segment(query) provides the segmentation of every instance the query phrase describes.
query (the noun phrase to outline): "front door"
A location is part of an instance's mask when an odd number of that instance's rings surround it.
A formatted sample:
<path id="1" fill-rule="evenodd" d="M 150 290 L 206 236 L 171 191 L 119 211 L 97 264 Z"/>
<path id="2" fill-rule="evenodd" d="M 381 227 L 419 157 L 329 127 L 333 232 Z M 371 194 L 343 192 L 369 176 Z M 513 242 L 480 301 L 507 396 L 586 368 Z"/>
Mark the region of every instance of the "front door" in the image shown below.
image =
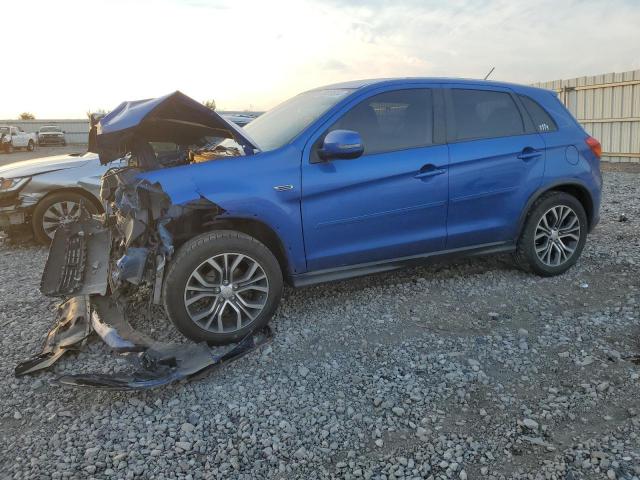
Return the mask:
<path id="1" fill-rule="evenodd" d="M 353 107 L 324 134 L 336 128 L 357 131 L 362 137 L 365 149 L 364 154 L 356 159 L 312 163 L 323 137 L 316 143 L 302 167 L 302 214 L 307 262 L 310 271 L 416 255 L 443 249 L 446 241 L 446 220 L 448 189 L 448 150 L 446 144 L 438 144 L 434 134 L 434 100 L 440 101 L 439 90 L 421 88 L 387 91 L 370 97 Z"/>

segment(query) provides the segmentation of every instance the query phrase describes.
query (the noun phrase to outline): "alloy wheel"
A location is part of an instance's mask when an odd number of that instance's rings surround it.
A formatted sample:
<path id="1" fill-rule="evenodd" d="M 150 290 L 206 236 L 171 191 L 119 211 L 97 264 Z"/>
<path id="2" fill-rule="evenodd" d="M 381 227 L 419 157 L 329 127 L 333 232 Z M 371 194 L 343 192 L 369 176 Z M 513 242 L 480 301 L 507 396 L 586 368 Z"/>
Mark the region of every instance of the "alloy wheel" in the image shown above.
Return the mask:
<path id="1" fill-rule="evenodd" d="M 565 205 L 556 205 L 545 212 L 540 219 L 535 230 L 534 241 L 536 254 L 539 260 L 544 264 L 551 267 L 557 267 L 568 261 L 573 255 L 580 241 L 581 229 L 579 218 L 573 209 Z"/>
<path id="2" fill-rule="evenodd" d="M 79 217 L 81 209 L 79 203 L 70 200 L 53 203 L 44 213 L 42 221 L 42 226 L 45 233 L 48 237 L 52 239 L 56 230 L 59 226 L 73 222 Z"/>
<path id="3" fill-rule="evenodd" d="M 256 260 L 246 255 L 237 253 L 224 253 L 209 258 L 203 262 L 192 272 L 187 281 L 184 292 L 185 308 L 192 321 L 199 327 L 209 332 L 228 333 L 242 329 L 257 318 L 266 306 L 269 290 L 269 283 L 264 269 Z"/>

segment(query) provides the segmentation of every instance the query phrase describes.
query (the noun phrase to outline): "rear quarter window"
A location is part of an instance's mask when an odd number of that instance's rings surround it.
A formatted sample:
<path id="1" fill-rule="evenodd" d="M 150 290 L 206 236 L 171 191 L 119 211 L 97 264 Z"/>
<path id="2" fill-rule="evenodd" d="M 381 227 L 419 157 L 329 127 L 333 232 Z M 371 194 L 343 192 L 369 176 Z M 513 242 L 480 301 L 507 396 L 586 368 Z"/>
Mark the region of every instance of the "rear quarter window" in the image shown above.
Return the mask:
<path id="1" fill-rule="evenodd" d="M 537 131 L 541 133 L 549 132 L 558 130 L 557 124 L 544 108 L 540 104 L 529 97 L 524 95 L 518 95 L 526 110 L 531 117 Z"/>

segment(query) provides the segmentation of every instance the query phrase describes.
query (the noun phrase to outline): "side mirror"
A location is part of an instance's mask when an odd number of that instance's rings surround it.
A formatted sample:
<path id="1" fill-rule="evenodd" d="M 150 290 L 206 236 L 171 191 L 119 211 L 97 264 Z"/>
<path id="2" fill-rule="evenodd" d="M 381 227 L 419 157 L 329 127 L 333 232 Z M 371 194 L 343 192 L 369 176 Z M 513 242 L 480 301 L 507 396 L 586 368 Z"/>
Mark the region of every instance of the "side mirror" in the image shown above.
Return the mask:
<path id="1" fill-rule="evenodd" d="M 319 155 L 323 160 L 340 159 L 354 159 L 360 157 L 364 151 L 364 145 L 361 137 L 359 133 L 351 130 L 333 130 L 326 135 L 322 147 L 319 151 Z"/>
<path id="2" fill-rule="evenodd" d="M 62 130 L 62 133 L 65 134 L 66 134 L 66 131 Z"/>

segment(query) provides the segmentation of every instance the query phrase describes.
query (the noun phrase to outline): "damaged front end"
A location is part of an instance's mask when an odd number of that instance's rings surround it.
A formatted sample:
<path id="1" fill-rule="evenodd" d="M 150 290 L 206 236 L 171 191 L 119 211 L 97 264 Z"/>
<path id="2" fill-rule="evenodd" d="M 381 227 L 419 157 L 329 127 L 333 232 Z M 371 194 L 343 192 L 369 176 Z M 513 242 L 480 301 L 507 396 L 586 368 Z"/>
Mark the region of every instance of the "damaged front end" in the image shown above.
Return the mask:
<path id="1" fill-rule="evenodd" d="M 187 221 L 213 219 L 223 211 L 205 198 L 179 205 L 174 204 L 159 183 L 152 183 L 139 175 L 146 171 L 194 162 L 194 150 L 201 159 L 203 149 L 213 144 L 211 159 L 224 156 L 254 153 L 258 148 L 238 128 L 207 108 L 178 92 L 159 99 L 124 103 L 105 117 L 92 130 L 89 147 L 99 154 L 102 164 L 121 157 L 128 158 L 128 166 L 111 169 L 102 176 L 101 193 L 105 214 L 90 216 L 85 210 L 76 222 L 62 226 L 55 232 L 41 282 L 41 291 L 46 295 L 65 299 L 59 308 L 57 322 L 48 335 L 41 353 L 17 366 L 14 374 L 23 375 L 49 367 L 67 351 L 80 349 L 95 332 L 115 352 L 125 354 L 134 361 L 137 369 L 133 374 L 99 375 L 68 375 L 60 378 L 58 382 L 69 385 L 121 389 L 151 388 L 189 377 L 221 363 L 238 357 L 269 340 L 271 332 L 264 330 L 247 336 L 229 351 L 217 355 L 205 344 L 171 344 L 157 342 L 132 327 L 127 320 L 124 307 L 131 289 L 147 285 L 153 304 L 160 304 L 165 267 L 173 255 L 175 238 Z M 154 141 L 176 145 L 170 155 L 157 153 L 151 146 Z M 233 138 L 238 146 L 232 149 L 218 146 L 214 138 Z"/>

